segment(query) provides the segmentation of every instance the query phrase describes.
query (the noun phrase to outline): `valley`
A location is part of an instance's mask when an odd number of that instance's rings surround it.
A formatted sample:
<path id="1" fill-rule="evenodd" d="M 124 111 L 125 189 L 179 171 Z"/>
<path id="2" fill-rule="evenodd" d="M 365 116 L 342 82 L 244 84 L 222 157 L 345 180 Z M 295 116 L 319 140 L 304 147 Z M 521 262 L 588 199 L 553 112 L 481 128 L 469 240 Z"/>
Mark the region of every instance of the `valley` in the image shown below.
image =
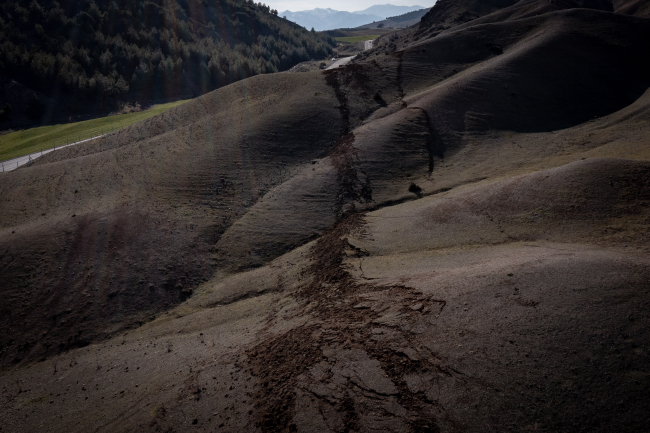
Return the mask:
<path id="1" fill-rule="evenodd" d="M 258 74 L 224 86 L 100 138 L 43 155 L 28 165 L 0 176 L 0 432 L 52 431 L 413 432 L 499 431 L 647 431 L 650 425 L 650 141 L 650 19 L 644 1 L 634 5 L 595 0 L 576 2 L 439 0 L 417 25 L 383 34 L 347 64 L 334 69 Z"/>

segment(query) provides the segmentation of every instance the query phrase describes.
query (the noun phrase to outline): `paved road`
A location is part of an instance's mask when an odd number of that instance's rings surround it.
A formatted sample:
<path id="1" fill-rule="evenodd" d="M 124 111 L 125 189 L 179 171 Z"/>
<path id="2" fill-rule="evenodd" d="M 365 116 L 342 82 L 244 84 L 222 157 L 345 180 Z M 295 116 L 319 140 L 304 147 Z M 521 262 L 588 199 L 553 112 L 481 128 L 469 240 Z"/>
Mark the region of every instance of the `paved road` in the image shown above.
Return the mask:
<path id="1" fill-rule="evenodd" d="M 355 56 L 349 56 L 351 57 L 346 57 L 339 59 L 333 63 L 328 67 L 325 69 L 333 69 L 346 64 L 350 62 Z"/>
<path id="2" fill-rule="evenodd" d="M 349 56 L 351 57 L 347 57 L 339 59 L 333 63 L 328 67 L 325 69 L 333 69 L 344 65 L 348 63 L 354 58 L 357 56 Z M 362 42 L 364 42 L 364 51 L 368 50 L 373 48 L 373 41 L 375 40 L 367 40 Z"/>
<path id="3" fill-rule="evenodd" d="M 0 171 L 5 172 L 14 170 L 21 166 L 26 164 L 30 161 L 48 153 L 53 151 L 54 149 L 50 148 L 49 149 L 37 152 L 31 154 L 8 160 L 0 162 Z M 103 135 L 99 135 L 88 139 L 83 140 L 73 143 L 67 145 L 59 146 L 56 149 L 71 146 L 101 137 Z"/>

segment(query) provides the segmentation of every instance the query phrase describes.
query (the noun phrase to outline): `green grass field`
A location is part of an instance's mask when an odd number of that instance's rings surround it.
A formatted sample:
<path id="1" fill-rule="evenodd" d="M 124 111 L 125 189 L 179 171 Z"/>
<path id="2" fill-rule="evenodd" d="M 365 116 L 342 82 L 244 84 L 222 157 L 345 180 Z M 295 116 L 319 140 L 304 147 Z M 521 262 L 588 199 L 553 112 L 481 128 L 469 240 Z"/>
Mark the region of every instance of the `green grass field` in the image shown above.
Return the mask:
<path id="1" fill-rule="evenodd" d="M 70 143 L 120 129 L 163 112 L 188 101 L 186 100 L 156 105 L 145 111 L 111 116 L 73 123 L 40 127 L 17 131 L 0 136 L 0 160 L 5 160 L 52 148 L 55 143 L 56 147 Z"/>
<path id="2" fill-rule="evenodd" d="M 361 36 L 339 37 L 334 38 L 336 41 L 346 43 L 353 43 L 368 40 L 376 39 L 380 35 L 361 35 Z"/>

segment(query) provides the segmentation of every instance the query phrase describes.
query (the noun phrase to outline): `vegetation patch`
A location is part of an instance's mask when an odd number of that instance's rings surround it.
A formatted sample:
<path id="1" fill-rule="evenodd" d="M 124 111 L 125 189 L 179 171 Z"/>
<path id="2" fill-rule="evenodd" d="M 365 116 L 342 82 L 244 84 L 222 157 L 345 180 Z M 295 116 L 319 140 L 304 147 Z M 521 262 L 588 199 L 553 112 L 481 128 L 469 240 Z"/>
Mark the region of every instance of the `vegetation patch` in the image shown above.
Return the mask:
<path id="1" fill-rule="evenodd" d="M 264 73 L 283 71 L 303 61 L 324 58 L 332 53 L 335 41 L 327 35 L 312 32 L 277 16 L 277 11 L 266 5 L 248 0 L 225 0 L 189 2 L 185 0 L 150 0 L 138 2 L 45 0 L 18 3 L 0 0 L 0 63 L 3 75 L 32 91 L 42 94 L 27 113 L 25 108 L 17 112 L 17 105 L 26 106 L 29 102 L 18 96 L 9 102 L 14 108 L 14 118 L 23 113 L 34 122 L 50 121 L 49 116 L 67 116 L 77 113 L 88 113 L 90 107 L 100 111 L 113 111 L 121 101 L 136 101 L 169 100 L 193 97 L 245 78 Z M 17 85 L 6 83 L 8 89 Z"/>
<path id="2" fill-rule="evenodd" d="M 165 104 L 156 105 L 145 111 L 131 113 L 105 117 L 79 122 L 33 128 L 10 133 L 0 136 L 0 160 L 5 160 L 52 148 L 55 144 L 58 147 L 66 144 L 93 137 L 123 128 L 137 122 L 154 116 L 186 102 L 188 102 L 184 100 Z"/>
<path id="3" fill-rule="evenodd" d="M 367 40 L 372 40 L 377 38 L 381 35 L 359 35 L 361 36 L 340 37 L 336 37 L 335 40 L 339 42 L 348 43 L 354 43 Z"/>

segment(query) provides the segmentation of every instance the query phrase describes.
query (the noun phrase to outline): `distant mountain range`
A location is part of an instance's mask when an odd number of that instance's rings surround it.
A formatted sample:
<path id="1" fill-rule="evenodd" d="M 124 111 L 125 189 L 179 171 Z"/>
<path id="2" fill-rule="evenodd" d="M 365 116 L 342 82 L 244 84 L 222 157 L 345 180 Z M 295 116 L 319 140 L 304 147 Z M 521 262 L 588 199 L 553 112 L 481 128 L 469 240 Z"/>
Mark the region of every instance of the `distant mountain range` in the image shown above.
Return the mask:
<path id="1" fill-rule="evenodd" d="M 400 15 L 417 10 L 425 8 L 422 6 L 417 5 L 413 6 L 400 6 L 389 4 L 385 4 L 381 5 L 374 5 L 366 9 L 359 11 L 353 12 L 351 13 L 358 14 L 365 14 L 376 15 L 382 17 L 382 19 L 393 16 Z"/>
<path id="2" fill-rule="evenodd" d="M 412 6 L 399 6 L 388 4 L 384 5 L 375 5 L 363 10 L 354 12 L 339 11 L 328 8 L 326 9 L 318 8 L 311 10 L 295 12 L 287 11 L 281 12 L 279 15 L 308 29 L 313 28 L 318 31 L 335 29 L 340 28 L 353 28 L 374 22 L 383 20 L 390 16 L 396 16 L 424 8 L 418 5 Z"/>

